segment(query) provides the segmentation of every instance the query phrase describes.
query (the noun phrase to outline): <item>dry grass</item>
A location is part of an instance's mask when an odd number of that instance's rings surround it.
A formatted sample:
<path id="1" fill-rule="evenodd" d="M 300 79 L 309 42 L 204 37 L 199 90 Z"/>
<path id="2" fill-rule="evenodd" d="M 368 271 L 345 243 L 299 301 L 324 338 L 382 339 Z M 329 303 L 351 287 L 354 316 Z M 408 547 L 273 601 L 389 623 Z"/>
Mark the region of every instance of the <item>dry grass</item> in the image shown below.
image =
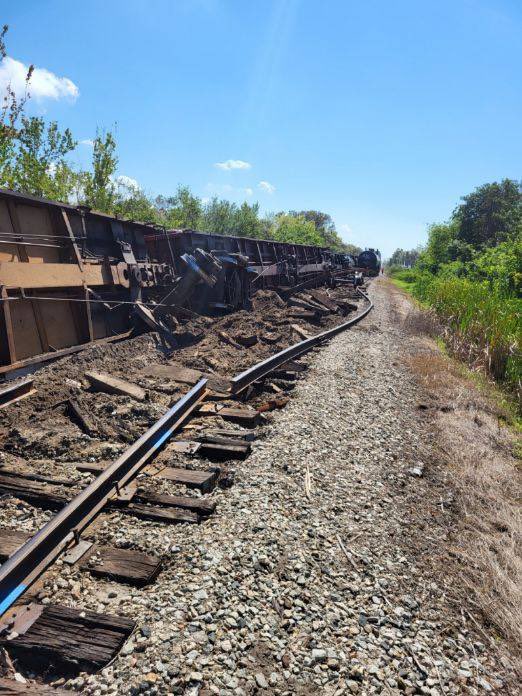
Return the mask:
<path id="1" fill-rule="evenodd" d="M 518 669 L 522 671 L 522 515 L 520 503 L 522 498 L 522 478 L 514 452 L 516 435 L 503 425 L 505 415 L 495 402 L 483 395 L 472 382 L 464 377 L 460 366 L 440 352 L 432 341 L 426 339 L 426 331 L 422 319 L 411 317 L 408 325 L 420 328 L 419 352 L 408 360 L 410 368 L 428 392 L 434 415 L 433 422 L 441 455 L 447 466 L 448 481 L 455 490 L 455 521 L 457 530 L 453 544 L 457 556 L 460 560 L 459 569 L 460 581 L 471 601 L 506 640 L 517 662 Z"/>

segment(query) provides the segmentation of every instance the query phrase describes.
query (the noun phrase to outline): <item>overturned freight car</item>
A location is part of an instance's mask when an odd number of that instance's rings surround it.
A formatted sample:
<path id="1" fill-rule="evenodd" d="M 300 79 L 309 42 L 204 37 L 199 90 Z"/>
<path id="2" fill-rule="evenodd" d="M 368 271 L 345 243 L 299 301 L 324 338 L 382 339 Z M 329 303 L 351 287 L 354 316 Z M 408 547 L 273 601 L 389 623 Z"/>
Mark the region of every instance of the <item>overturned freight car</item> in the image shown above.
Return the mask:
<path id="1" fill-rule="evenodd" d="M 148 325 L 168 337 L 168 325 L 164 324 L 165 315 L 175 316 L 187 311 L 202 313 L 233 310 L 247 305 L 252 293 L 259 287 L 289 288 L 325 282 L 354 265 L 349 257 L 317 247 L 204 233 L 190 230 L 166 230 L 156 226 L 125 220 L 90 210 L 0 189 L 0 374 L 73 352 L 94 341 L 112 341 L 129 335 L 136 327 Z"/>

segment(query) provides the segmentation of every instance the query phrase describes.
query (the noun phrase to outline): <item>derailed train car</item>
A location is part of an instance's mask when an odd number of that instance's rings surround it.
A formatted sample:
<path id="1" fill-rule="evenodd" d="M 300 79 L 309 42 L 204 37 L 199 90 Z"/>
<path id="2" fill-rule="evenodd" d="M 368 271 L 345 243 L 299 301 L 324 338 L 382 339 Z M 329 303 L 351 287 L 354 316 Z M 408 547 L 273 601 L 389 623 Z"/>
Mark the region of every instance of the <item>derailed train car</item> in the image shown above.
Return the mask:
<path id="1" fill-rule="evenodd" d="M 0 189 L 0 375 L 16 368 L 71 352 L 90 342 L 115 340 L 146 324 L 169 336 L 163 319 L 167 313 L 176 316 L 186 310 L 202 313 L 232 310 L 247 305 L 252 293 L 260 287 L 279 288 L 297 287 L 312 282 L 330 282 L 335 274 L 348 271 L 353 267 L 353 258 L 324 248 L 203 233 L 191 230 L 165 230 L 156 226 L 123 220 L 82 207 L 76 207 Z"/>
<path id="2" fill-rule="evenodd" d="M 336 254 L 325 248 L 240 237 L 234 237 L 190 230 L 171 230 L 166 233 L 150 233 L 145 235 L 150 258 L 159 263 L 170 260 L 178 272 L 182 269 L 186 255 L 196 250 L 203 251 L 219 262 L 222 270 L 213 286 L 207 285 L 193 301 L 200 307 L 234 309 L 245 305 L 253 291 L 262 287 L 276 288 L 293 287 L 316 277 L 349 268 L 351 264 L 340 254 Z"/>

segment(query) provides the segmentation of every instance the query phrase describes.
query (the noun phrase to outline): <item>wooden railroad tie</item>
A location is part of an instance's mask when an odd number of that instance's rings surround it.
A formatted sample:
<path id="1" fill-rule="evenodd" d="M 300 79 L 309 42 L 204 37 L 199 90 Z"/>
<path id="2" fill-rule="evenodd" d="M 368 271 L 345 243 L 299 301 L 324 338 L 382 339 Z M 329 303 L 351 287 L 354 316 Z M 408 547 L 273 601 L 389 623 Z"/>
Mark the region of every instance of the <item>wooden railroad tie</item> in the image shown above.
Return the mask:
<path id="1" fill-rule="evenodd" d="M 146 392 L 140 387 L 136 385 L 119 378 L 114 377 L 105 373 L 91 371 L 84 374 L 93 389 L 111 394 L 115 394 L 128 396 L 137 400 L 141 401 L 145 400 Z"/>
<path id="2" fill-rule="evenodd" d="M 32 669 L 48 669 L 49 665 L 71 673 L 83 671 L 94 672 L 104 667 L 115 657 L 136 626 L 131 618 L 114 616 L 57 605 L 46 605 L 30 604 L 16 607 L 5 614 L 1 619 L 0 634 L 0 645 L 8 649 L 10 656 Z"/>

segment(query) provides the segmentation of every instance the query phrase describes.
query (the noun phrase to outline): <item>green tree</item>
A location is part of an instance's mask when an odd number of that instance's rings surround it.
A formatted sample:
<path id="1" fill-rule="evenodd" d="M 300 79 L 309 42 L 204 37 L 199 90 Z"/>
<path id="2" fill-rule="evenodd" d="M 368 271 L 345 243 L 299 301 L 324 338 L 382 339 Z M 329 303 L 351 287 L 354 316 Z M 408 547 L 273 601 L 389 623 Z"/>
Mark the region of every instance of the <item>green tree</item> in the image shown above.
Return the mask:
<path id="1" fill-rule="evenodd" d="M 20 190 L 32 195 L 67 201 L 74 188 L 75 178 L 65 159 L 68 154 L 75 149 L 77 143 L 73 139 L 71 131 L 67 129 L 62 133 L 54 121 L 46 125 L 43 119 L 39 117 L 28 117 L 22 116 L 22 124 L 17 133 L 15 150 L 5 170 L 6 178 L 9 188 Z"/>
<path id="2" fill-rule="evenodd" d="M 316 228 L 314 222 L 307 220 L 304 217 L 281 213 L 276 216 L 274 224 L 272 227 L 270 236 L 275 240 L 281 242 L 311 245 L 321 246 L 324 244 L 324 240 Z"/>
<path id="3" fill-rule="evenodd" d="M 422 249 L 419 247 L 410 250 L 396 249 L 390 258 L 388 262 L 388 266 L 402 266 L 407 268 L 411 268 L 417 261 L 419 257 Z"/>
<path id="4" fill-rule="evenodd" d="M 198 229 L 200 225 L 203 208 L 201 200 L 190 191 L 189 187 L 180 185 L 177 190 L 174 196 L 166 197 L 161 195 L 156 197 L 154 202 L 159 214 L 159 218 L 164 225 L 170 228 L 181 228 Z"/>
<path id="5" fill-rule="evenodd" d="M 520 183 L 510 179 L 504 179 L 499 183 L 495 182 L 478 187 L 475 191 L 463 198 L 463 203 L 456 208 L 453 218 L 458 225 L 458 231 L 457 236 L 460 241 L 479 249 L 489 246 L 494 246 L 509 239 L 522 232 L 522 187 Z"/>
<path id="6" fill-rule="evenodd" d="M 98 211 L 109 213 L 113 212 L 117 201 L 117 194 L 114 179 L 118 161 L 116 153 L 116 143 L 113 133 L 109 131 L 105 134 L 98 132 L 94 141 L 92 163 L 92 172 L 83 172 L 83 203 Z"/>

